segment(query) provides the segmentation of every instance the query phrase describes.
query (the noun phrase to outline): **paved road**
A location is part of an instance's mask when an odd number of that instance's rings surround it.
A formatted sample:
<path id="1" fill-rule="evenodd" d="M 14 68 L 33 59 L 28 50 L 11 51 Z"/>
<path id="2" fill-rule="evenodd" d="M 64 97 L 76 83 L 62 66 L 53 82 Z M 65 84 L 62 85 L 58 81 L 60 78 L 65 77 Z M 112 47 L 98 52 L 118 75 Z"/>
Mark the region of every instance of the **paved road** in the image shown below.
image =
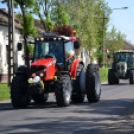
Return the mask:
<path id="1" fill-rule="evenodd" d="M 116 85 L 110 86 L 106 84 L 102 84 L 102 90 L 101 101 L 98 103 L 88 103 L 86 97 L 84 103 L 80 104 L 72 104 L 68 107 L 64 108 L 57 108 L 56 105 L 55 100 L 53 95 L 50 95 L 49 102 L 43 105 L 38 105 L 31 103 L 28 108 L 24 109 L 13 109 L 11 103 L 0 103 L 0 134 L 11 133 L 9 134 L 14 134 L 14 133 L 18 134 L 22 133 L 27 134 L 37 134 L 35 133 L 42 134 L 134 134 L 134 85 L 129 85 L 127 81 L 121 81 L 121 85 Z"/>

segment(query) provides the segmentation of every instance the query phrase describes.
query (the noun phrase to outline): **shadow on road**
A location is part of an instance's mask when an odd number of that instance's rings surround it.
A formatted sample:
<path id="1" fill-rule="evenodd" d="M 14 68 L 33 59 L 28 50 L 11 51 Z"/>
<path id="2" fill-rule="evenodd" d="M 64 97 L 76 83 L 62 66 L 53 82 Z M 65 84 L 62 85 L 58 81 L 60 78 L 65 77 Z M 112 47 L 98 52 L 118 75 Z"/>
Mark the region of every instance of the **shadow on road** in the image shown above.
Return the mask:
<path id="1" fill-rule="evenodd" d="M 32 117 L 22 118 L 21 122 L 25 122 L 25 123 L 14 125 L 11 126 L 1 130 L 1 133 L 10 132 L 10 134 L 12 134 L 12 131 L 15 130 L 17 134 L 21 134 L 20 130 L 25 130 L 25 134 L 33 134 L 37 133 L 48 134 L 97 134 L 133 134 L 134 132 L 134 115 L 134 99 L 121 99 L 119 100 L 109 100 L 105 101 L 105 100 L 100 101 L 102 102 L 89 104 L 90 103 L 83 103 L 70 106 L 66 108 L 67 109 L 63 108 L 58 108 L 58 110 L 54 111 L 56 109 L 49 110 L 49 113 L 50 114 L 44 112 L 44 116 L 37 118 L 39 117 Z M 48 108 L 47 110 L 50 108 L 56 108 L 56 103 L 52 102 L 49 102 L 44 105 L 37 105 L 33 103 L 31 103 L 27 110 L 32 109 Z M 64 116 L 63 109 L 64 109 L 65 113 L 65 116 L 57 117 L 57 115 L 61 113 L 61 111 Z M 44 117 L 45 115 L 46 113 L 48 116 Z M 50 117 L 49 115 L 53 115 L 53 117 Z"/>
<path id="2" fill-rule="evenodd" d="M 110 85 L 106 83 L 104 84 L 100 84 L 103 86 L 126 86 L 124 85 L 129 86 L 127 85 L 134 86 L 132 84 L 126 83 L 122 83 L 118 84 Z"/>

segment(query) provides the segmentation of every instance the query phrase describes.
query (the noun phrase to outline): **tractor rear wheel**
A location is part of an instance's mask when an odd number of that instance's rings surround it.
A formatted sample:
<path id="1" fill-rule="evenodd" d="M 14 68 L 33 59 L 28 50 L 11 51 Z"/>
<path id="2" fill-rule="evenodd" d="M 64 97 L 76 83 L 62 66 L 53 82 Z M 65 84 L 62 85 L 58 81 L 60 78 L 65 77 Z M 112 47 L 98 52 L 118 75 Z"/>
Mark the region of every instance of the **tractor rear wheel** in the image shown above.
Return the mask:
<path id="1" fill-rule="evenodd" d="M 34 101 L 34 102 L 39 103 L 43 103 L 47 101 L 48 99 L 48 94 L 36 94 L 32 96 L 32 97 Z"/>
<path id="2" fill-rule="evenodd" d="M 69 75 L 62 75 L 57 77 L 56 88 L 56 96 L 57 106 L 68 106 L 70 103 L 71 99 L 72 89 L 71 80 Z"/>
<path id="3" fill-rule="evenodd" d="M 80 75 L 83 70 L 83 65 L 81 64 L 79 64 L 77 68 L 76 76 L 76 80 L 73 88 L 73 92 L 77 94 L 73 94 L 71 100 L 75 103 L 82 103 L 84 100 L 85 95 L 83 94 L 80 88 Z"/>
<path id="4" fill-rule="evenodd" d="M 134 75 L 133 77 L 134 73 L 133 75 L 133 70 L 130 70 L 129 73 L 129 82 L 130 84 L 134 84 Z"/>
<path id="5" fill-rule="evenodd" d="M 108 74 L 108 83 L 109 85 L 113 85 L 115 83 L 115 79 L 114 72 L 112 69 L 109 69 Z"/>
<path id="6" fill-rule="evenodd" d="M 14 108 L 22 108 L 27 106 L 29 102 L 29 98 L 30 98 L 28 94 L 27 87 L 27 80 L 26 76 L 22 75 L 17 75 L 13 78 L 11 88 L 11 98 L 12 104 Z"/>
<path id="7" fill-rule="evenodd" d="M 99 66 L 96 64 L 90 64 L 87 66 L 86 77 L 86 88 L 87 98 L 89 102 L 98 102 L 100 100 L 101 90 L 101 80 Z"/>

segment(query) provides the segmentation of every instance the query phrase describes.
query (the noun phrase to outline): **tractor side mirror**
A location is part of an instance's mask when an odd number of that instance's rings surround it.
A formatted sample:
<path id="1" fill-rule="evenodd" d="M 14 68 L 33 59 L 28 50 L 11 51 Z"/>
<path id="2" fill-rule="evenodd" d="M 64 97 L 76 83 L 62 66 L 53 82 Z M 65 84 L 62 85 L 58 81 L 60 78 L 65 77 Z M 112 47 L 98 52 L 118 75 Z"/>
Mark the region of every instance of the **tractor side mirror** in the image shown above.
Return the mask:
<path id="1" fill-rule="evenodd" d="M 75 41 L 74 43 L 74 47 L 75 49 L 79 49 L 80 48 L 80 44 L 79 41 Z"/>
<path id="2" fill-rule="evenodd" d="M 17 46 L 17 50 L 20 51 L 22 50 L 22 43 L 18 43 Z"/>

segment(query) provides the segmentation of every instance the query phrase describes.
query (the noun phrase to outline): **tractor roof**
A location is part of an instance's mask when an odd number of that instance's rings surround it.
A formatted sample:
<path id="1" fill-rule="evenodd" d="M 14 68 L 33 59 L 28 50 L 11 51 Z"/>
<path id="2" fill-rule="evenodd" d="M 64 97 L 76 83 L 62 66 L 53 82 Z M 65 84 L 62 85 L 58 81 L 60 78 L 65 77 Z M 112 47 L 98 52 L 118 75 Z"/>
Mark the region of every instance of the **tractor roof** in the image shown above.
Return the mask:
<path id="1" fill-rule="evenodd" d="M 57 41 L 64 40 L 69 41 L 70 40 L 74 42 L 75 40 L 76 42 L 76 38 L 74 37 L 69 37 L 61 35 L 51 34 L 53 35 L 50 34 L 46 34 L 48 35 L 45 35 L 41 37 L 38 37 L 34 40 L 39 41 Z"/>
<path id="2" fill-rule="evenodd" d="M 132 50 L 118 50 L 114 52 L 116 53 L 120 52 L 124 52 L 127 53 L 125 52 L 130 53 L 128 52 L 134 53 L 134 51 Z"/>

